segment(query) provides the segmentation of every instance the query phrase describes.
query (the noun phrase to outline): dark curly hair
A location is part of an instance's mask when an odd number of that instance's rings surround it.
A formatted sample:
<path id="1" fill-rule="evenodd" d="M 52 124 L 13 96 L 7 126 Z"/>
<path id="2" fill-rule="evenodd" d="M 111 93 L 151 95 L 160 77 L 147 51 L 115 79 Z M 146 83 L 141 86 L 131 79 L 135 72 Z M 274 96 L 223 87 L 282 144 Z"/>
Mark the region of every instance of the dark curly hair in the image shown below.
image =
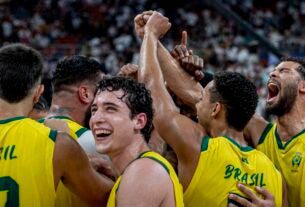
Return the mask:
<path id="1" fill-rule="evenodd" d="M 225 105 L 226 113 L 226 118 L 228 125 L 238 131 L 242 131 L 255 112 L 257 105 L 258 101 L 258 97 L 255 85 L 250 81 L 240 74 L 235 72 L 219 72 L 214 75 L 214 86 L 210 88 L 211 97 L 210 100 L 212 102 L 219 102 Z"/>
<path id="2" fill-rule="evenodd" d="M 62 60 L 58 62 L 56 69 L 53 75 L 53 78 L 54 92 L 60 91 L 62 86 L 65 85 L 69 85 L 76 84 L 83 81 L 87 80 L 96 82 L 100 80 L 96 78 L 98 78 L 100 72 L 103 72 L 102 69 L 101 65 L 96 60 L 88 58 L 83 56 L 75 55 L 76 56 L 66 57 Z"/>
<path id="3" fill-rule="evenodd" d="M 99 83 L 97 89 L 98 92 L 103 91 L 109 91 L 109 92 L 121 90 L 124 92 L 122 99 L 127 105 L 130 110 L 130 117 L 132 118 L 136 115 L 140 113 L 145 113 L 147 117 L 147 122 L 145 126 L 141 131 L 142 135 L 143 135 L 146 142 L 148 143 L 151 134 L 152 128 L 153 113 L 152 100 L 151 94 L 149 90 L 145 88 L 144 84 L 136 82 L 136 81 L 130 78 L 122 77 L 117 77 L 105 76 Z"/>
<path id="4" fill-rule="evenodd" d="M 42 57 L 39 52 L 32 48 L 22 44 L 12 44 L 5 46 L 0 49 L 0 97 L 10 103 L 17 103 L 24 99 L 30 92 L 39 81 L 42 75 L 43 66 L 43 62 Z"/>
<path id="5" fill-rule="evenodd" d="M 281 57 L 281 62 L 289 62 L 287 61 L 294 62 L 299 64 L 301 65 L 297 67 L 296 70 L 298 71 L 300 75 L 303 80 L 305 79 L 305 60 L 304 58 L 296 57 L 283 57 L 282 59 Z"/>

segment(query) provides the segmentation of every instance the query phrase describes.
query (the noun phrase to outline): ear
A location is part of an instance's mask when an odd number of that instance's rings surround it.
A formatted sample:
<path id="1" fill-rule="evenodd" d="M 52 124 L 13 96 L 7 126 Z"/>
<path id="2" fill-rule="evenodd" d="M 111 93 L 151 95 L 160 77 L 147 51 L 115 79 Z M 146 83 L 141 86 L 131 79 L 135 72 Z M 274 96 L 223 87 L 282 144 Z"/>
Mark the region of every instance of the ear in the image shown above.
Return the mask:
<path id="1" fill-rule="evenodd" d="M 305 93 L 305 80 L 301 80 L 298 85 L 299 85 L 299 90 L 301 93 Z"/>
<path id="2" fill-rule="evenodd" d="M 33 102 L 36 103 L 38 102 L 40 97 L 44 91 L 44 85 L 40 84 L 36 87 L 34 98 L 33 97 Z"/>
<path id="3" fill-rule="evenodd" d="M 219 116 L 220 110 L 221 112 L 222 105 L 218 102 L 217 101 L 214 105 L 213 110 L 211 114 L 211 115 L 214 119 L 218 114 Z"/>
<path id="4" fill-rule="evenodd" d="M 140 113 L 138 114 L 133 118 L 135 126 L 135 129 L 140 130 L 144 128 L 147 122 L 147 115 L 144 113 Z"/>
<path id="5" fill-rule="evenodd" d="M 90 104 L 92 101 L 93 100 L 92 97 L 93 96 L 90 91 L 88 87 L 83 85 L 81 85 L 80 87 L 79 85 L 78 91 L 78 95 L 81 102 L 86 104 Z"/>

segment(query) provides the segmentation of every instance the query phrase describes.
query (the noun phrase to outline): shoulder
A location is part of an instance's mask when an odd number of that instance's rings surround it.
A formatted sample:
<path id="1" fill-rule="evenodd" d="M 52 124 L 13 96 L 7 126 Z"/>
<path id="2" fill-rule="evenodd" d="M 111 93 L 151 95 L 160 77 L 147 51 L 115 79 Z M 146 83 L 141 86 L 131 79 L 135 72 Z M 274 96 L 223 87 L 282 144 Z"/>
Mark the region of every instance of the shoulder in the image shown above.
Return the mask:
<path id="1" fill-rule="evenodd" d="M 170 177 L 166 169 L 159 163 L 151 159 L 147 158 L 142 158 L 135 161 L 129 165 L 123 174 L 122 177 L 118 192 L 118 196 L 122 198 L 127 197 L 131 198 L 134 196 L 140 197 L 144 200 L 148 198 L 155 200 L 157 202 L 163 200 L 167 196 L 168 192 L 173 191 L 173 185 Z M 132 189 L 132 192 L 129 190 Z"/>

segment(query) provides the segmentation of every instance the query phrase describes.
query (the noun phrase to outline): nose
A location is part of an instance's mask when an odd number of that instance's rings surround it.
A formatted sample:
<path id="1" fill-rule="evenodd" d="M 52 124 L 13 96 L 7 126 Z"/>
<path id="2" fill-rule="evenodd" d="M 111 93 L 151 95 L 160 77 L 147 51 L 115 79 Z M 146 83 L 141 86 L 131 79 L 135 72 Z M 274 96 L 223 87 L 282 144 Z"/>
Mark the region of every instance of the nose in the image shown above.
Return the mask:
<path id="1" fill-rule="evenodd" d="M 97 125 L 101 124 L 105 122 L 105 115 L 104 117 L 102 113 L 98 113 L 98 112 L 96 113 L 95 114 L 91 116 L 90 121 L 90 126 L 91 130 L 94 126 L 99 126 Z"/>
<path id="2" fill-rule="evenodd" d="M 270 71 L 269 78 L 273 78 L 276 77 L 277 73 L 277 70 L 273 70 L 271 73 Z"/>

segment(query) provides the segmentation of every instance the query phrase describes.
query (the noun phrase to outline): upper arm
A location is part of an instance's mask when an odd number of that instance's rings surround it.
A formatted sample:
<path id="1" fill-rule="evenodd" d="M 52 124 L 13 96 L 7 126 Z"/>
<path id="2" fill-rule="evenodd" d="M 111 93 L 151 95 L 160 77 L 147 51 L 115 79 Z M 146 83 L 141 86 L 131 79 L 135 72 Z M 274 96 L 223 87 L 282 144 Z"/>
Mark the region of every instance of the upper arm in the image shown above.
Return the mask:
<path id="1" fill-rule="evenodd" d="M 173 185 L 169 176 L 165 169 L 161 165 L 154 161 L 146 158 L 142 158 L 133 162 L 125 171 L 124 173 L 116 195 L 116 199 L 117 207 L 123 206 L 126 207 L 148 206 L 152 207 L 156 206 L 157 207 L 161 206 L 162 203 L 172 195 L 172 198 L 174 198 L 174 193 Z"/>
<path id="2" fill-rule="evenodd" d="M 264 118 L 257 114 L 254 114 L 250 121 L 248 123 L 244 130 L 244 134 L 246 138 L 249 141 L 256 147 L 258 145 L 260 137 L 261 137 L 268 123 Z"/>
<path id="3" fill-rule="evenodd" d="M 54 169 L 55 185 L 56 187 L 60 179 L 72 192 L 73 192 L 92 206 L 98 206 L 105 205 L 107 201 L 108 195 L 114 182 L 102 175 L 100 175 L 90 166 L 88 158 L 85 153 L 77 143 L 66 134 L 60 132 L 57 136 L 54 153 L 53 163 Z"/>

